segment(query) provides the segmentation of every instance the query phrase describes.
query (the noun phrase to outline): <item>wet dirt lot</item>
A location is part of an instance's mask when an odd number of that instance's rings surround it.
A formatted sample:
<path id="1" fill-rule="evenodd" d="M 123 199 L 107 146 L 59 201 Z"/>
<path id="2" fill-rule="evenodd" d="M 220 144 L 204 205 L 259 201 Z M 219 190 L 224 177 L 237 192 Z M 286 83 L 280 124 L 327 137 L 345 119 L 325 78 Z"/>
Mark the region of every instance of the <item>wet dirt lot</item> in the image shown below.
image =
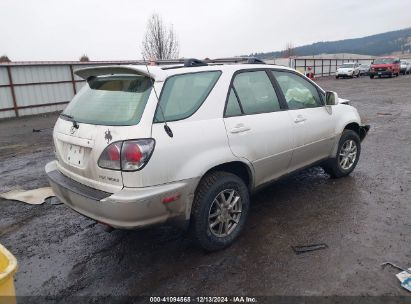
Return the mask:
<path id="1" fill-rule="evenodd" d="M 195 247 L 186 235 L 171 227 L 159 227 L 143 231 L 121 231 L 105 232 L 102 226 L 62 205 L 46 204 L 35 206 L 0 199 L 0 242 L 15 254 L 19 262 L 19 270 L 15 277 L 17 295 L 59 295 L 67 297 L 77 295 L 347 295 L 409 295 L 401 286 L 395 275 L 398 271 L 389 267 L 382 269 L 380 264 L 388 260 L 411 268 L 411 76 L 403 76 L 395 79 L 370 79 L 366 77 L 346 80 L 324 79 L 317 81 L 323 88 L 336 91 L 358 108 L 363 119 L 372 126 L 368 136 L 363 143 L 362 154 L 358 166 L 351 176 L 343 179 L 331 179 L 319 167 L 306 170 L 276 183 L 253 196 L 251 215 L 243 235 L 233 246 L 221 252 L 206 253 Z M 0 121 L 0 193 L 19 187 L 27 190 L 47 186 L 43 167 L 53 156 L 51 141 L 51 129 L 33 133 L 33 129 L 51 128 L 57 118 L 57 114 Z M 326 242 L 328 249 L 297 255 L 293 251 L 291 246 Z"/>

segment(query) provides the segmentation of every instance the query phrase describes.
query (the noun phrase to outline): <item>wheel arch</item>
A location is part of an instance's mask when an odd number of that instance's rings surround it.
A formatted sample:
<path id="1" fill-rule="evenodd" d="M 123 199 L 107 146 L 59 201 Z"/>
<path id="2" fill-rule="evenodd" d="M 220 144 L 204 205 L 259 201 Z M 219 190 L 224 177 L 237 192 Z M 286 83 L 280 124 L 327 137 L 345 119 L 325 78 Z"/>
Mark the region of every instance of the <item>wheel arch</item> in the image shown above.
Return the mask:
<path id="1" fill-rule="evenodd" d="M 253 188 L 254 182 L 254 176 L 252 166 L 244 162 L 240 161 L 231 161 L 229 162 L 223 163 L 216 165 L 215 166 L 211 168 L 203 174 L 202 178 L 211 172 L 221 171 L 231 173 L 238 176 L 239 177 L 243 180 L 247 187 L 250 192 Z M 201 181 L 201 179 L 199 183 L 200 185 Z"/>
<path id="2" fill-rule="evenodd" d="M 356 122 L 351 122 L 344 127 L 343 131 L 346 130 L 351 130 L 355 132 L 356 132 L 359 137 L 361 141 L 365 138 L 366 135 L 368 130 L 363 128 Z"/>
<path id="3" fill-rule="evenodd" d="M 336 129 L 339 130 L 337 134 L 341 135 L 337 137 L 336 138 L 331 154 L 331 157 L 335 157 L 338 147 L 340 138 L 344 130 L 351 130 L 355 132 L 360 138 L 361 142 L 364 137 L 365 137 L 366 133 L 362 134 L 363 132 L 361 127 L 357 120 L 353 120 L 346 122 Z"/>

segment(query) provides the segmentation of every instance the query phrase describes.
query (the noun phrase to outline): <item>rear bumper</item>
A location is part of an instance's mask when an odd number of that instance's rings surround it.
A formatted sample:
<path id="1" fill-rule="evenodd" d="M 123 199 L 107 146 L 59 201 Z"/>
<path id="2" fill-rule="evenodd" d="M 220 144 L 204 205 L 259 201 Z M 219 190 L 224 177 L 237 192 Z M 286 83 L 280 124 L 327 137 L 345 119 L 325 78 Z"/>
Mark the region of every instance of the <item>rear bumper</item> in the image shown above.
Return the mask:
<path id="1" fill-rule="evenodd" d="M 46 165 L 45 169 L 51 186 L 56 196 L 64 203 L 76 211 L 90 218 L 116 228 L 129 229 L 135 229 L 162 223 L 169 222 L 176 224 L 178 226 L 186 226 L 189 220 L 194 193 L 196 187 L 199 179 L 192 179 L 156 186 L 140 188 L 124 188 L 120 191 L 114 194 L 101 191 L 81 184 L 67 177 L 57 170 L 56 161 L 52 161 Z M 176 197 L 174 201 L 166 203 L 162 201 L 167 197 Z"/>

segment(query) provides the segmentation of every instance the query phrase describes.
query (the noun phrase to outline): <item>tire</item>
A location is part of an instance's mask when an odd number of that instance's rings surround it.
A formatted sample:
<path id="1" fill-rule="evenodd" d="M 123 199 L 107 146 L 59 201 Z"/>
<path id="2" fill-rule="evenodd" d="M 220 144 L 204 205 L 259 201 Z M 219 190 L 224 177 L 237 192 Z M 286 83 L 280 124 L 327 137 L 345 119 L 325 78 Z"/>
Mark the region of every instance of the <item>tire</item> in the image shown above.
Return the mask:
<path id="1" fill-rule="evenodd" d="M 351 130 L 344 130 L 341 136 L 338 147 L 337 152 L 337 157 L 331 158 L 324 163 L 323 168 L 325 172 L 329 174 L 334 178 L 338 178 L 346 176 L 350 174 L 355 168 L 358 162 L 360 156 L 361 150 L 361 144 L 360 139 L 357 133 Z M 356 155 L 353 157 L 354 150 Z"/>
<path id="2" fill-rule="evenodd" d="M 192 208 L 191 216 L 190 231 L 194 239 L 201 247 L 207 251 L 216 251 L 227 247 L 233 243 L 241 233 L 245 225 L 249 210 L 250 204 L 249 191 L 243 180 L 234 174 L 218 171 L 207 174 L 201 181 L 196 192 Z M 224 205 L 224 199 L 229 205 L 237 201 L 231 209 Z"/>
<path id="3" fill-rule="evenodd" d="M 374 79 L 374 75 L 370 75 L 370 79 Z"/>
<path id="4" fill-rule="evenodd" d="M 336 79 L 339 79 L 339 76 L 336 76 Z"/>

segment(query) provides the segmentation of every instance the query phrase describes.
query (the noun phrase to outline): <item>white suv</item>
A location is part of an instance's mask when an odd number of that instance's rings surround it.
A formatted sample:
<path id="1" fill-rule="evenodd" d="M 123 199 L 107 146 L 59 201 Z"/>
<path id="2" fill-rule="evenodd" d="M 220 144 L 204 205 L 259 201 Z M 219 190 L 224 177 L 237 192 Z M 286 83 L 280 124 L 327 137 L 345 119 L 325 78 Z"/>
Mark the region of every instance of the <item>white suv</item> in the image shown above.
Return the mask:
<path id="1" fill-rule="evenodd" d="M 167 222 L 188 228 L 201 246 L 207 250 L 217 250 L 225 247 L 235 240 L 244 228 L 250 205 L 250 193 L 287 174 L 320 163 L 331 176 L 340 177 L 351 174 L 359 159 L 362 139 L 366 136 L 369 126 L 362 125 L 358 111 L 335 93 L 323 91 L 318 85 L 294 70 L 281 66 L 258 64 L 230 64 L 208 65 L 195 60 L 187 60 L 184 65 L 168 66 L 126 66 L 96 67 L 79 70 L 75 73 L 87 81 L 85 86 L 73 99 L 58 119 L 53 132 L 56 160 L 47 164 L 45 168 L 51 185 L 57 197 L 79 213 L 115 228 L 134 229 Z"/>
<path id="2" fill-rule="evenodd" d="M 360 64 L 355 62 L 346 62 L 348 63 L 344 63 L 339 67 L 338 68 L 336 72 L 336 77 L 337 79 L 341 77 L 352 77 L 350 78 L 358 77 L 361 75 L 360 66 Z"/>

